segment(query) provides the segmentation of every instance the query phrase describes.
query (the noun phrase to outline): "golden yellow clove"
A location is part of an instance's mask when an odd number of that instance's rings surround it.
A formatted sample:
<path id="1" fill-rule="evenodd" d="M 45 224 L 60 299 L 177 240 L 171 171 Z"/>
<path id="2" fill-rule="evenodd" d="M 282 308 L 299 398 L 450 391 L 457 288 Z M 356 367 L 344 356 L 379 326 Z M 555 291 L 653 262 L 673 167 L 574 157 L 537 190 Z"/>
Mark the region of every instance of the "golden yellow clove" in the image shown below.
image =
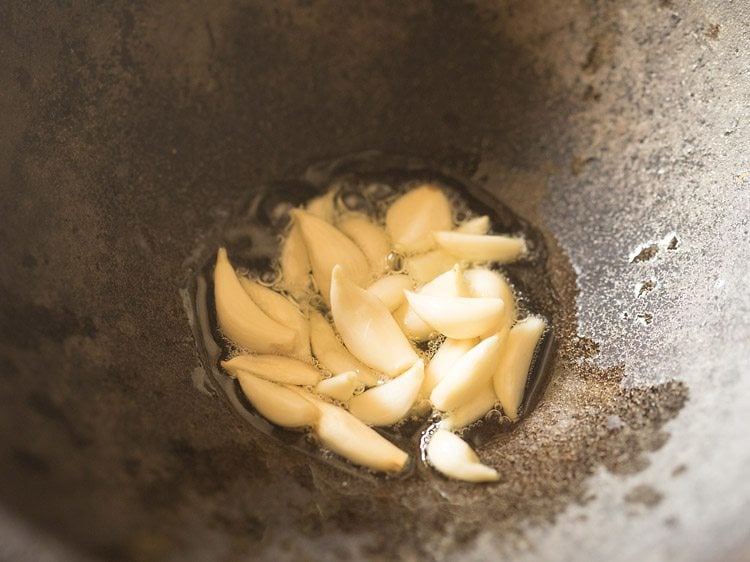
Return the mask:
<path id="1" fill-rule="evenodd" d="M 244 371 L 237 371 L 237 378 L 243 392 L 258 412 L 274 424 L 292 428 L 310 426 L 317 422 L 319 415 L 319 409 L 312 403 L 286 387 L 263 379 Z"/>
<path id="2" fill-rule="evenodd" d="M 398 375 L 414 363 L 418 359 L 416 353 L 382 301 L 350 281 L 340 266 L 333 268 L 331 294 L 331 311 L 335 325 L 347 349 L 356 357 L 371 368 L 390 376 Z"/>
<path id="3" fill-rule="evenodd" d="M 409 191 L 400 197 L 391 205 L 386 214 L 386 229 L 391 238 L 396 251 L 402 253 L 418 253 L 428 251 L 435 243 L 431 235 L 433 230 L 446 230 L 452 228 L 452 213 L 450 203 L 441 189 L 436 186 L 426 184 Z"/>
<path id="4" fill-rule="evenodd" d="M 276 355 L 239 355 L 221 363 L 222 367 L 234 376 L 240 371 L 248 372 L 274 382 L 286 384 L 301 385 L 316 385 L 320 379 L 320 371 L 308 363 L 293 358 Z"/>
<path id="5" fill-rule="evenodd" d="M 446 476 L 454 479 L 473 482 L 494 481 L 500 480 L 496 470 L 481 463 L 477 455 L 466 442 L 456 435 L 444 429 L 438 429 L 430 436 L 426 451 L 428 462 L 437 470 Z"/>
<path id="6" fill-rule="evenodd" d="M 526 253 L 527 249 L 524 238 L 496 235 L 482 235 L 465 233 L 453 231 L 434 231 L 434 237 L 439 247 L 458 259 L 475 262 L 481 262 L 485 261 L 501 263 L 508 263 L 516 260 Z"/>
<path id="7" fill-rule="evenodd" d="M 214 291 L 217 319 L 220 328 L 226 337 L 239 346 L 248 350 L 262 353 L 281 354 L 288 355 L 294 351 L 296 336 L 294 331 L 271 318 L 256 304 L 244 290 L 236 273 L 229 260 L 225 248 L 220 248 L 217 254 L 217 259 L 214 275 Z"/>
<path id="8" fill-rule="evenodd" d="M 383 426 L 392 425 L 402 420 L 410 410 L 418 395 L 424 376 L 424 362 L 420 358 L 404 373 L 381 385 L 372 388 L 352 398 L 349 404 L 349 409 L 352 414 L 368 425 Z"/>
<path id="9" fill-rule="evenodd" d="M 514 421 L 518 418 L 518 410 L 522 400 L 526 382 L 534 353 L 540 339 L 546 328 L 546 321 L 540 317 L 532 316 L 517 322 L 510 331 L 507 339 L 507 343 L 497 365 L 493 379 L 495 391 L 503 408 L 504 414 Z"/>

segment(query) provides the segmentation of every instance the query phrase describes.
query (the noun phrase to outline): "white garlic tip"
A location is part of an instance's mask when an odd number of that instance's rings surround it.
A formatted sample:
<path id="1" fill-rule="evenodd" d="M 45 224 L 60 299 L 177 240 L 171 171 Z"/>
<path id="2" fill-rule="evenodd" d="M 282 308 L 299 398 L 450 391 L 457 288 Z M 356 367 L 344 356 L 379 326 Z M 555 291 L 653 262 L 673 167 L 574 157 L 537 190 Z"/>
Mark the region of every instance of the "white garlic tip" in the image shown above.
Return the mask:
<path id="1" fill-rule="evenodd" d="M 331 282 L 331 273 L 334 266 L 338 265 L 345 271 L 348 278 L 357 285 L 362 286 L 369 280 L 371 275 L 369 261 L 355 243 L 339 230 L 327 222 L 315 216 L 300 210 L 293 210 L 291 214 L 296 223 L 300 226 L 304 242 L 308 252 L 314 280 L 321 295 L 328 304 L 329 302 Z"/>
<path id="2" fill-rule="evenodd" d="M 297 358 L 310 361 L 311 357 L 309 334 L 309 323 L 297 305 L 283 295 L 273 290 L 247 278 L 241 277 L 240 282 L 244 289 L 251 298 L 269 317 L 293 330 L 296 335 L 295 349 L 293 355 Z"/>
<path id="3" fill-rule="evenodd" d="M 338 338 L 333 328 L 327 320 L 317 311 L 310 311 L 310 331 L 312 351 L 321 366 L 335 375 L 350 371 L 356 371 L 363 382 L 368 386 L 373 386 L 377 384 L 378 378 L 369 368 L 353 356 L 344 346 Z"/>
<path id="4" fill-rule="evenodd" d="M 367 288 L 367 291 L 381 300 L 389 311 L 393 311 L 400 307 L 405 300 L 404 290 L 413 288 L 413 281 L 406 275 L 396 274 L 382 277 Z"/>
<path id="5" fill-rule="evenodd" d="M 444 411 L 449 411 L 466 403 L 483 388 L 493 376 L 506 338 L 506 334 L 497 334 L 482 341 L 460 357 L 452 366 L 447 374 L 435 387 L 430 395 L 430 400 L 437 409 Z"/>
<path id="6" fill-rule="evenodd" d="M 459 480 L 472 482 L 495 481 L 499 480 L 499 476 L 496 470 L 481 463 L 477 455 L 466 442 L 456 435 L 443 429 L 437 429 L 430 437 L 426 450 L 427 460 L 436 470 L 448 477 Z"/>
<path id="7" fill-rule="evenodd" d="M 450 269 L 439 275 L 429 282 L 416 292 L 420 294 L 444 297 L 464 297 L 469 296 L 468 287 L 463 275 L 463 271 L 460 265 L 456 264 Z M 435 329 L 427 323 L 406 303 L 393 315 L 406 335 L 411 339 L 417 341 L 424 341 L 434 335 Z"/>
<path id="8" fill-rule="evenodd" d="M 484 235 L 470 234 L 452 231 L 434 231 L 434 237 L 439 247 L 459 259 L 470 261 L 488 261 L 502 263 L 508 263 L 516 260 L 526 253 L 527 249 L 524 238 L 496 235 Z"/>
<path id="9" fill-rule="evenodd" d="M 480 341 L 477 338 L 461 340 L 446 338 L 442 343 L 429 362 L 425 370 L 425 376 L 421 392 L 421 396 L 428 397 L 436 385 L 449 373 L 451 368 L 457 360 L 472 348 Z"/>
<path id="10" fill-rule="evenodd" d="M 311 267 L 307 251 L 299 225 L 293 224 L 283 244 L 280 256 L 281 280 L 281 286 L 292 295 L 296 298 L 300 298 L 308 291 L 310 283 L 310 275 Z"/>
<path id="11" fill-rule="evenodd" d="M 317 384 L 320 379 L 320 371 L 310 364 L 293 358 L 276 355 L 238 355 L 226 361 L 221 361 L 221 366 L 231 374 L 236 377 L 240 371 L 248 372 L 268 380 L 278 383 L 309 386 Z"/>
<path id="12" fill-rule="evenodd" d="M 486 214 L 466 221 L 453 230 L 460 233 L 484 235 L 489 232 L 491 225 L 489 217 Z"/>
<path id="13" fill-rule="evenodd" d="M 504 414 L 512 420 L 518 419 L 518 409 L 522 401 L 526 382 L 535 350 L 546 327 L 546 321 L 540 317 L 530 316 L 516 323 L 510 330 L 504 350 L 500 357 L 493 379 L 495 391 L 503 408 Z"/>
<path id="14" fill-rule="evenodd" d="M 517 311 L 515 295 L 513 289 L 504 277 L 498 272 L 482 268 L 473 268 L 465 271 L 464 276 L 469 288 L 470 296 L 480 298 L 499 298 L 503 301 L 504 305 L 502 316 L 498 325 L 492 329 L 498 331 L 510 327 L 516 319 Z"/>
<path id="15" fill-rule="evenodd" d="M 450 430 L 456 430 L 464 427 L 482 418 L 498 403 L 498 399 L 495 393 L 492 381 L 490 380 L 467 402 L 442 415 L 438 426 L 443 429 Z"/>
<path id="16" fill-rule="evenodd" d="M 422 185 L 406 193 L 397 199 L 389 208 L 386 214 L 386 229 L 391 238 L 396 251 L 406 253 L 417 253 L 426 251 L 433 247 L 435 242 L 431 235 L 433 230 L 449 230 L 452 226 L 452 217 L 451 204 L 441 189 L 432 185 Z"/>
<path id="17" fill-rule="evenodd" d="M 349 404 L 349 409 L 352 414 L 368 425 L 383 426 L 393 425 L 405 417 L 417 398 L 424 376 L 424 361 L 419 359 L 405 372 L 399 376 L 381 385 L 372 388 L 352 398 Z"/>
<path id="18" fill-rule="evenodd" d="M 381 227 L 375 224 L 363 215 L 355 212 L 346 216 L 337 223 L 338 228 L 353 241 L 362 251 L 370 264 L 373 275 L 378 276 L 382 274 L 387 267 L 387 257 L 391 250 L 390 242 L 386 233 Z"/>
<path id="19" fill-rule="evenodd" d="M 244 371 L 237 371 L 237 378 L 244 394 L 261 415 L 276 425 L 290 428 L 312 426 L 318 420 L 319 410 L 315 405 L 288 388 L 278 384 L 262 379 Z"/>
<path id="20" fill-rule="evenodd" d="M 248 350 L 263 353 L 289 354 L 293 352 L 296 340 L 295 332 L 271 318 L 253 301 L 243 288 L 237 275 L 229 260 L 225 248 L 219 248 L 214 275 L 214 292 L 218 325 L 226 337 L 237 345 Z"/>
<path id="21" fill-rule="evenodd" d="M 405 258 L 404 263 L 404 269 L 409 275 L 416 282 L 417 286 L 421 286 L 433 279 L 438 275 L 448 269 L 455 263 L 456 259 L 450 254 L 442 250 L 433 250 L 426 253 Z"/>
<path id="22" fill-rule="evenodd" d="M 451 268 L 433 279 L 418 290 L 417 293 L 427 295 L 445 297 L 470 297 L 468 285 L 464 277 L 464 271 L 460 264 L 454 264 Z"/>
<path id="23" fill-rule="evenodd" d="M 496 327 L 501 319 L 504 306 L 503 300 L 496 298 L 441 297 L 405 291 L 409 304 L 424 321 L 437 331 L 448 337 L 456 339 L 468 339 L 481 336 Z"/>
<path id="24" fill-rule="evenodd" d="M 370 367 L 389 376 L 395 376 L 406 370 L 417 360 L 417 356 L 406 337 L 382 301 L 350 281 L 341 266 L 335 266 L 332 273 L 332 281 L 330 301 L 333 320 L 339 334 L 347 349 L 358 359 Z"/>
<path id="25" fill-rule="evenodd" d="M 320 411 L 320 416 L 313 427 L 313 431 L 323 446 L 359 465 L 376 470 L 390 472 L 400 472 L 405 466 L 408 460 L 408 454 L 397 447 L 383 437 L 374 430 L 345 410 L 333 405 L 320 401 L 316 403 Z"/>
<path id="26" fill-rule="evenodd" d="M 351 399 L 355 392 L 364 388 L 364 384 L 358 375 L 355 371 L 348 371 L 320 381 L 315 388 L 316 392 L 327 396 L 335 400 L 346 402 Z"/>

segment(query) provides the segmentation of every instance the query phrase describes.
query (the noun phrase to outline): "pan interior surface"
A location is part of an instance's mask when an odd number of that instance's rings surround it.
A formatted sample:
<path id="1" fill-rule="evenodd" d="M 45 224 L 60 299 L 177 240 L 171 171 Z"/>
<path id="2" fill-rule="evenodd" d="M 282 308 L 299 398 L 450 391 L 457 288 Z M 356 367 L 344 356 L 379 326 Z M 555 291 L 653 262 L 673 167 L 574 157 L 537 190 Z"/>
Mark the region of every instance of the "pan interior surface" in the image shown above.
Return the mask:
<path id="1" fill-rule="evenodd" d="M 0 77 L 4 123 L 0 138 L 0 397 L 0 557 L 17 560 L 230 560 L 251 554 L 261 559 L 550 559 L 672 560 L 744 559 L 749 547 L 750 485 L 747 480 L 750 379 L 744 377 L 750 332 L 748 217 L 750 213 L 748 6 L 638 0 L 627 5 L 595 1 L 413 2 L 399 9 L 380 1 L 343 8 L 340 2 L 169 2 L 154 4 L 0 6 Z M 470 181 L 540 230 L 547 247 L 559 334 L 550 384 L 532 415 L 515 429 L 477 445 L 504 477 L 498 485 L 477 487 L 422 477 L 396 482 L 361 478 L 311 458 L 253 429 L 234 414 L 203 374 L 179 291 L 201 245 L 249 192 L 275 179 L 298 176 L 309 163 L 368 150 L 412 156 L 429 167 Z"/>

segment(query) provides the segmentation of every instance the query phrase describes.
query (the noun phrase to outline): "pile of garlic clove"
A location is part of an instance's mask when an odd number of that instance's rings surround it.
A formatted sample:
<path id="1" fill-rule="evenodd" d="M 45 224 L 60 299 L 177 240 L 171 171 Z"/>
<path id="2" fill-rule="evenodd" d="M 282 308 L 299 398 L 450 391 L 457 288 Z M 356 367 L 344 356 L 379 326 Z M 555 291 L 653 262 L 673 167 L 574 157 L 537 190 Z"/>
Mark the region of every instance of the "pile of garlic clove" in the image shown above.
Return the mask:
<path id="1" fill-rule="evenodd" d="M 468 481 L 496 481 L 499 473 L 484 464 L 457 433 L 499 406 L 507 418 L 516 421 L 536 348 L 547 326 L 544 319 L 534 315 L 519 319 L 515 294 L 505 277 L 488 266 L 516 261 L 528 252 L 524 238 L 491 234 L 488 216 L 472 218 L 455 227 L 451 202 L 439 186 L 420 183 L 396 198 L 387 209 L 384 222 L 359 212 L 336 212 L 334 190 L 291 212 L 291 225 L 279 255 L 280 279 L 274 289 L 236 273 L 224 248 L 219 249 L 213 278 L 217 321 L 224 336 L 242 351 L 220 364 L 233 377 L 257 412 L 274 424 L 285 428 L 310 429 L 320 445 L 356 464 L 377 471 L 396 473 L 404 469 L 410 456 L 372 428 L 397 424 L 406 419 L 434 414 L 439 420 L 426 435 L 425 459 L 435 470 L 450 478 Z"/>

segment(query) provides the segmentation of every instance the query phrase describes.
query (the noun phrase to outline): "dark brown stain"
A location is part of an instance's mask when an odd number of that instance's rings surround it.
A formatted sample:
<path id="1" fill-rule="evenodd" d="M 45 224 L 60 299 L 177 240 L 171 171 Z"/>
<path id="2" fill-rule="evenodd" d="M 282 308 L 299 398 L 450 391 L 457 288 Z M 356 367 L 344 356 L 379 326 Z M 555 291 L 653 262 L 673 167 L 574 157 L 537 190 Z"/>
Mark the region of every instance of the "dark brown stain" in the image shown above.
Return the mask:
<path id="1" fill-rule="evenodd" d="M 624 496 L 624 500 L 629 503 L 641 504 L 648 508 L 652 508 L 659 504 L 663 500 L 663 495 L 650 485 L 643 484 L 635 487 Z"/>
<path id="2" fill-rule="evenodd" d="M 719 36 L 720 29 L 720 25 L 717 23 L 713 23 L 708 25 L 704 33 L 707 38 L 714 40 L 718 40 Z"/>

